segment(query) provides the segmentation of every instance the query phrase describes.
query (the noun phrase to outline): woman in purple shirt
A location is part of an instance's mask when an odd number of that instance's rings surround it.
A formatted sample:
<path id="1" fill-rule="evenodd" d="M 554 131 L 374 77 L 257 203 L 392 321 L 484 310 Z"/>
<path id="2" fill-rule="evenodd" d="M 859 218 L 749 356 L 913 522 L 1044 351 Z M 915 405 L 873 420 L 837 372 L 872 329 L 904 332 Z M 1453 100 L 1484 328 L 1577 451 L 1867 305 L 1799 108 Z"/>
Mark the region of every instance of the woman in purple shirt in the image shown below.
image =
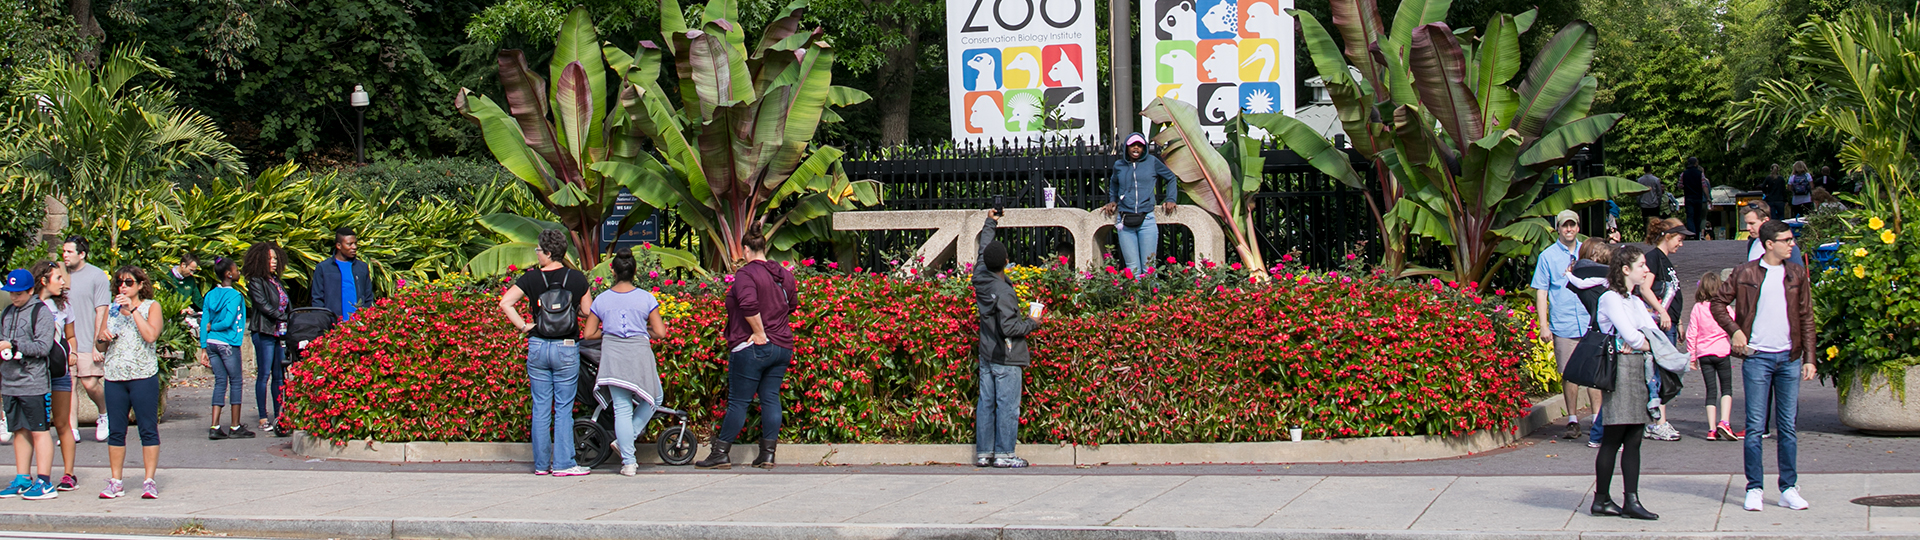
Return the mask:
<path id="1" fill-rule="evenodd" d="M 702 469 L 730 469 L 730 446 L 743 429 L 748 407 L 757 394 L 761 407 L 761 423 L 759 453 L 752 465 L 772 469 L 781 421 L 780 388 L 793 354 L 793 335 L 788 320 L 797 297 L 797 286 L 791 272 L 780 265 L 766 260 L 768 240 L 758 227 L 752 227 L 743 240 L 748 262 L 737 271 L 724 299 L 729 317 L 726 336 L 730 352 L 728 363 L 728 409 L 707 457 L 694 465 Z"/>

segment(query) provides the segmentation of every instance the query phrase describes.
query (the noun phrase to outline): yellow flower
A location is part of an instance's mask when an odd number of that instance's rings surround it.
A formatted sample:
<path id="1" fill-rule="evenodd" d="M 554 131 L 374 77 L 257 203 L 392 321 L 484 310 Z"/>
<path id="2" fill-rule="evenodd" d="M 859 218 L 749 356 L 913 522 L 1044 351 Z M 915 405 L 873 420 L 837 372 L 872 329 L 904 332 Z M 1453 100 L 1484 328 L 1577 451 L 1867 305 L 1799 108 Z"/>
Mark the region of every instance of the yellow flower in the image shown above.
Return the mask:
<path id="1" fill-rule="evenodd" d="M 1881 241 L 1886 244 L 1892 244 L 1897 238 L 1891 230 L 1883 230 L 1880 235 Z"/>
<path id="2" fill-rule="evenodd" d="M 1853 270 L 1853 274 L 1858 278 L 1866 278 L 1866 272 L 1863 266 L 1855 266 Z"/>
<path id="3" fill-rule="evenodd" d="M 1866 257 L 1869 253 L 1863 248 L 1857 248 L 1851 253 L 1855 257 Z"/>
<path id="4" fill-rule="evenodd" d="M 1827 355 L 1829 359 L 1837 358 L 1839 351 L 1837 346 L 1829 346 L 1826 350 Z"/>
<path id="5" fill-rule="evenodd" d="M 1869 227 L 1874 230 L 1880 230 L 1884 226 L 1884 222 L 1880 218 L 1876 216 L 1877 217 L 1871 217 L 1868 222 Z"/>
<path id="6" fill-rule="evenodd" d="M 117 226 L 119 230 L 124 231 L 129 230 L 131 225 L 129 220 L 123 218 L 117 221 Z"/>

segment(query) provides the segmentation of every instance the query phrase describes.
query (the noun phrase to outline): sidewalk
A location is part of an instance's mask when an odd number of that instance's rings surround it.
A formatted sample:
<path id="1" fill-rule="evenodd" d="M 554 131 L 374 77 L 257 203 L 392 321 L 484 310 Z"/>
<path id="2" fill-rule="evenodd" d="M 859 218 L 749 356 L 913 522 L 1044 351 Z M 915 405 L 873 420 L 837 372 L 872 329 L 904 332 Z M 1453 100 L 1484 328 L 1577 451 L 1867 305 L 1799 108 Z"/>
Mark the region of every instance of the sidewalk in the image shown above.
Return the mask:
<path id="1" fill-rule="evenodd" d="M 1643 501 L 1663 519 L 1649 522 L 1586 515 L 1593 480 L 1587 476 L 1463 477 L 1080 475 L 965 469 L 961 474 L 787 474 L 757 470 L 692 474 L 644 473 L 634 479 L 603 473 L 569 479 L 510 474 L 301 471 L 212 469 L 162 470 L 162 500 L 140 500 L 134 485 L 126 499 L 96 500 L 104 470 L 84 470 L 82 488 L 51 501 L 0 500 L 0 530 L 166 534 L 195 522 L 212 534 L 333 538 L 820 538 L 1070 538 L 1303 537 L 1324 538 L 1481 538 L 1672 537 L 1675 533 L 1717 537 L 1869 536 L 1883 538 L 1920 538 L 1920 508 L 1871 508 L 1847 502 L 1866 495 L 1920 493 L 1920 474 L 1803 474 L 1800 484 L 1813 509 L 1795 512 L 1774 505 L 1777 493 L 1770 489 L 1765 512 L 1742 511 L 1743 481 L 1738 474 L 1649 476 L 1642 478 Z M 1608 532 L 1642 532 L 1650 534 L 1601 535 Z"/>

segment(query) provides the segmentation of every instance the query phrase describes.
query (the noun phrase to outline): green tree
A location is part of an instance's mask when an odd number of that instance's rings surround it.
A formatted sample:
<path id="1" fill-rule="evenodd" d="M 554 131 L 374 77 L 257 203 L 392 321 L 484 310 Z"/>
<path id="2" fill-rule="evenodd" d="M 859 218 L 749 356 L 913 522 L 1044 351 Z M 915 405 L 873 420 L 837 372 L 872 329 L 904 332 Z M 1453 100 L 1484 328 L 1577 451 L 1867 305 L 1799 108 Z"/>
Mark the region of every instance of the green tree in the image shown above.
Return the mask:
<path id="1" fill-rule="evenodd" d="M 1593 69 L 1599 85 L 1594 104 L 1596 112 L 1624 114 L 1621 120 L 1607 133 L 1607 166 L 1625 176 L 1637 176 L 1641 172 L 1651 172 L 1670 181 L 1675 180 L 1685 157 L 1708 157 L 1720 155 L 1726 132 L 1719 122 L 1730 94 L 1723 64 L 1725 43 L 1717 27 L 1719 2 L 1704 0 L 1586 0 L 1583 8 L 1601 38 Z"/>

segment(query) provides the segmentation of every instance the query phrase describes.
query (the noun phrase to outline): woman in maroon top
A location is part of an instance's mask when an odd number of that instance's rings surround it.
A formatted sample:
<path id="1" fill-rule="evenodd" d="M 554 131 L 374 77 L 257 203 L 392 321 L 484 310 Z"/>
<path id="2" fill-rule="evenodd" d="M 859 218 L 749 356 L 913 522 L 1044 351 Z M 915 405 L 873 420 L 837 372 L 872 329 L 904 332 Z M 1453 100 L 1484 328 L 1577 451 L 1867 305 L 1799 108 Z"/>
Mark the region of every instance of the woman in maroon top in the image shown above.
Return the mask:
<path id="1" fill-rule="evenodd" d="M 694 465 L 702 469 L 730 469 L 729 450 L 744 427 L 748 407 L 757 395 L 761 405 L 761 421 L 759 453 L 752 465 L 761 468 L 773 468 L 781 417 L 779 394 L 784 376 L 793 356 L 793 335 L 788 320 L 797 297 L 797 285 L 791 271 L 766 259 L 768 240 L 756 226 L 743 239 L 749 261 L 736 272 L 725 299 L 728 316 L 726 336 L 730 352 L 728 360 L 728 408 L 707 457 Z"/>

